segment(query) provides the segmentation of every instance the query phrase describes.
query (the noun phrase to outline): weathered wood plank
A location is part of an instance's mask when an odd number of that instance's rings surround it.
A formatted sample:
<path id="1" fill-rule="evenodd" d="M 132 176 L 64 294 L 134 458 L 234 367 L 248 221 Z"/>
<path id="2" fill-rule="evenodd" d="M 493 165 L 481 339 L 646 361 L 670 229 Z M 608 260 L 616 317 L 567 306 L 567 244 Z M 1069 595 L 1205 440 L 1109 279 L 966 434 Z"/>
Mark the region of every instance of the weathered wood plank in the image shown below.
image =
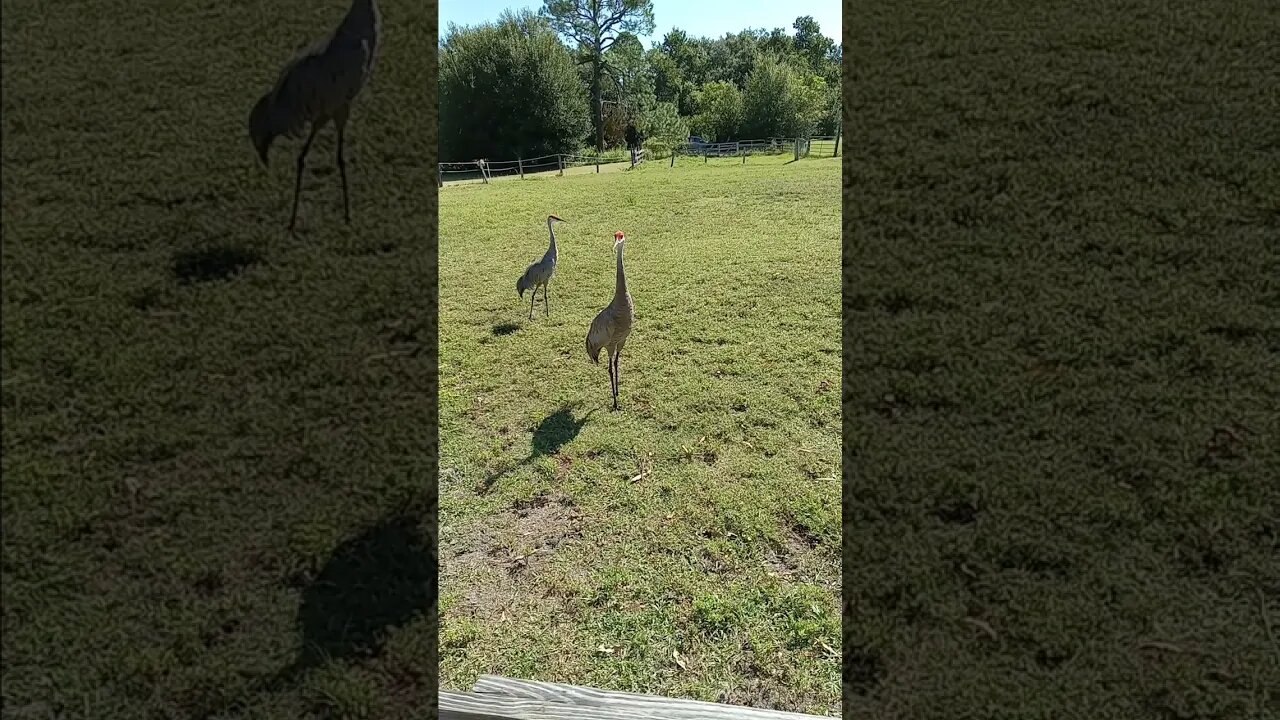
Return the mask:
<path id="1" fill-rule="evenodd" d="M 438 704 L 440 720 L 658 720 L 664 716 L 648 712 L 638 712 L 630 708 L 609 708 L 590 705 L 575 705 L 552 701 L 520 699 L 497 695 L 440 691 Z"/>
<path id="2" fill-rule="evenodd" d="M 595 708 L 624 709 L 629 713 L 642 712 L 651 713 L 676 720 L 693 720 L 735 718 L 746 720 L 813 720 L 819 716 L 723 704 L 597 689 L 557 683 L 539 682 L 484 674 L 473 687 L 476 694 L 503 696 L 521 699 L 558 702 L 563 704 Z"/>
<path id="3" fill-rule="evenodd" d="M 693 708 L 692 701 L 680 701 L 657 697 L 641 696 L 650 702 L 640 703 L 621 701 L 580 703 L 564 701 L 518 698 L 492 693 L 462 693 L 441 691 L 439 697 L 439 720 L 792 720 L 796 719 L 815 720 L 816 716 L 765 711 L 752 708 L 712 703 L 698 703 L 710 709 Z"/>

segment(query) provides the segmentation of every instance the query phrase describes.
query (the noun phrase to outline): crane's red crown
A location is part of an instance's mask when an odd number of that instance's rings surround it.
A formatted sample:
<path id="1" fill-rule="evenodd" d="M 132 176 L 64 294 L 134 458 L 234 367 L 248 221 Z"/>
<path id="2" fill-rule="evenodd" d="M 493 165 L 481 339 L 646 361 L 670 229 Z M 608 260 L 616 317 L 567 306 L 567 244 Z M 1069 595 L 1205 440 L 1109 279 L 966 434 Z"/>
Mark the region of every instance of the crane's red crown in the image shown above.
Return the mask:
<path id="1" fill-rule="evenodd" d="M 624 238 L 625 236 L 623 232 L 621 231 L 616 231 L 615 234 L 615 240 L 620 240 Z"/>

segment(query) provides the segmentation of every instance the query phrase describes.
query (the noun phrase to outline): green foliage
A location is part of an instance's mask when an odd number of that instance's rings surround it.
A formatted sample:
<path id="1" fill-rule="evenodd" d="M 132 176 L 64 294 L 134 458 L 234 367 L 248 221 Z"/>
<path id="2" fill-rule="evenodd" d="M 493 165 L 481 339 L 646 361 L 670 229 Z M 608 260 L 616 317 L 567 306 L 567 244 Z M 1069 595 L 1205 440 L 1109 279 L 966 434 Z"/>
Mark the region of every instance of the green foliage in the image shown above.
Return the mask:
<path id="1" fill-rule="evenodd" d="M 605 69 L 611 81 L 606 97 L 615 100 L 625 108 L 628 117 L 639 118 L 652 109 L 656 101 L 654 72 L 647 60 L 643 45 L 635 35 L 628 33 L 621 33 L 614 44 L 605 54 Z"/>
<path id="2" fill-rule="evenodd" d="M 740 138 L 739 134 L 743 119 L 744 108 L 742 92 L 733 83 L 722 81 L 706 84 L 696 97 L 698 111 L 691 121 L 690 126 L 692 132 L 712 141 Z"/>
<path id="3" fill-rule="evenodd" d="M 694 87 L 685 78 L 682 70 L 675 60 L 657 47 L 646 52 L 646 61 L 653 74 L 655 100 L 675 103 L 682 115 L 691 115 L 694 111 Z"/>
<path id="4" fill-rule="evenodd" d="M 687 141 L 689 134 L 688 126 L 684 118 L 680 116 L 675 105 L 671 103 L 660 102 L 656 104 L 652 111 L 646 114 L 641 123 L 640 129 L 646 138 L 645 145 L 659 152 L 665 152 L 678 145 Z"/>
<path id="5" fill-rule="evenodd" d="M 809 70 L 815 73 L 822 74 L 824 66 L 831 64 L 833 54 L 837 46 L 833 40 L 822 33 L 819 24 L 810 16 L 804 16 L 796 19 L 792 26 L 796 32 L 794 37 L 793 44 L 796 55 L 803 59 Z"/>
<path id="6" fill-rule="evenodd" d="M 625 33 L 646 35 L 654 30 L 653 0 L 544 0 L 541 16 L 547 19 L 558 33 L 576 43 L 580 57 L 590 65 L 591 121 L 596 133 L 598 151 L 604 148 L 603 83 L 607 62 L 605 55 Z"/>
<path id="7" fill-rule="evenodd" d="M 582 0 L 546 0 L 536 24 L 526 11 L 512 22 L 526 35 L 539 37 L 547 25 L 570 42 L 571 71 L 565 73 L 563 59 L 557 57 L 549 74 L 531 69 L 537 58 L 518 64 L 512 57 L 483 65 L 489 69 L 523 67 L 532 77 L 550 75 L 561 81 L 572 75 L 589 96 L 584 105 L 578 92 L 566 93 L 564 106 L 579 114 L 579 123 L 551 123 L 564 133 L 546 147 L 577 144 L 563 138 L 587 125 L 596 148 L 620 147 L 635 139 L 632 132 L 656 128 L 660 138 L 645 144 L 659 149 L 670 146 L 682 126 L 666 113 L 650 119 L 660 102 L 672 105 L 686 128 L 694 127 L 699 135 L 723 140 L 774 135 L 833 134 L 839 122 L 840 47 L 823 33 L 811 16 L 798 17 L 793 24 L 794 34 L 781 27 L 768 31 L 749 29 L 715 38 L 693 37 L 678 28 L 669 31 L 656 46 L 646 51 L 637 35 L 652 31 L 653 3 L 635 0 L 599 3 Z M 490 148 L 508 145 L 513 133 L 473 123 L 473 114 L 444 107 L 445 153 L 458 132 L 493 136 L 493 142 L 470 142 Z M 495 102 L 508 125 L 519 125 L 523 114 L 515 102 Z M 461 153 L 460 157 L 515 155 L 489 150 Z M 472 90 L 472 74 L 463 73 L 462 89 Z M 754 92 L 746 92 L 755 76 Z M 442 79 L 447 69 L 442 61 Z"/>
<path id="8" fill-rule="evenodd" d="M 753 138 L 778 137 L 791 137 L 813 133 L 828 106 L 830 96 L 825 82 L 819 76 L 801 74 L 788 64 L 772 56 L 764 56 L 756 67 L 748 81 L 743 96 L 744 105 L 743 134 Z"/>
<path id="9" fill-rule="evenodd" d="M 504 159 L 573 151 L 589 129 L 585 90 L 578 78 L 569 52 L 546 21 L 526 10 L 515 14 L 505 13 L 498 22 L 467 28 L 450 27 L 440 51 L 440 145 L 442 160 L 466 160 L 483 157 Z"/>
<path id="10" fill-rule="evenodd" d="M 653 31 L 654 19 L 652 0 L 544 0 L 541 15 L 549 20 L 556 31 L 599 57 L 612 46 L 618 34 L 647 35 Z"/>
<path id="11" fill-rule="evenodd" d="M 708 55 L 709 63 L 707 79 L 729 81 L 740 87 L 744 87 L 747 80 L 760 60 L 761 54 L 756 33 L 749 30 L 733 34 L 727 34 L 721 39 L 710 42 Z"/>

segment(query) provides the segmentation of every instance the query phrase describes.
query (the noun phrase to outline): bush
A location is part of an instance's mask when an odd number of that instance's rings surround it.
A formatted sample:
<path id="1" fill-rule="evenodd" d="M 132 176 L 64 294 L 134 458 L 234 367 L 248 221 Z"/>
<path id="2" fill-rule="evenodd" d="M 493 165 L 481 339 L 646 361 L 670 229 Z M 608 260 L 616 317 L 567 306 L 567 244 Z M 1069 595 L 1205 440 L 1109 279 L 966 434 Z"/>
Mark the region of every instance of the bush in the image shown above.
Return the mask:
<path id="1" fill-rule="evenodd" d="M 577 75 L 570 52 L 547 22 L 528 10 L 515 14 L 505 12 L 498 22 L 469 27 L 451 26 L 440 50 L 440 153 L 443 161 L 469 160 L 478 158 L 507 159 L 573 152 L 591 129 L 586 91 Z"/>
<path id="2" fill-rule="evenodd" d="M 721 81 L 706 84 L 696 96 L 697 112 L 690 124 L 692 132 L 710 141 L 723 141 L 738 138 L 743 118 L 743 96 L 736 86 L 729 82 Z"/>
<path id="3" fill-rule="evenodd" d="M 667 102 L 658 102 L 651 111 L 646 114 L 642 121 L 641 133 L 646 137 L 645 146 L 652 149 L 657 153 L 669 152 L 673 147 L 684 144 L 688 140 L 689 130 L 685 120 L 679 114 L 675 104 Z"/>
<path id="4" fill-rule="evenodd" d="M 829 96 L 826 83 L 820 76 L 802 74 L 785 62 L 775 57 L 765 55 L 748 79 L 743 96 L 744 111 L 742 133 L 753 138 L 806 136 L 813 133 L 827 106 Z"/>

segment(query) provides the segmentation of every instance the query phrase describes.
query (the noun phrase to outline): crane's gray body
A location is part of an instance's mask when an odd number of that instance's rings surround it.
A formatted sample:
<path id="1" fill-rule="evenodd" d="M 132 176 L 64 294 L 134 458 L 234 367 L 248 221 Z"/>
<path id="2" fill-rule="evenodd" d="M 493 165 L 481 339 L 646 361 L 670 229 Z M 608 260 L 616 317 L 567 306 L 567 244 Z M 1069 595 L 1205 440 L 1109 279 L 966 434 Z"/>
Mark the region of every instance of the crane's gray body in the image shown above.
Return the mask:
<path id="1" fill-rule="evenodd" d="M 589 358 L 597 365 L 600 351 L 605 349 L 609 366 L 614 409 L 618 410 L 618 387 L 620 383 L 620 355 L 634 324 L 634 302 L 627 288 L 623 256 L 624 240 L 619 239 L 615 244 L 616 256 L 616 277 L 614 298 L 592 321 L 586 339 L 586 349 Z"/>
<path id="2" fill-rule="evenodd" d="M 309 129 L 307 140 L 298 156 L 294 203 L 295 220 L 305 156 L 316 133 L 332 121 L 338 133 L 338 163 L 342 178 L 344 194 L 344 213 L 349 221 L 345 159 L 343 154 L 344 134 L 352 103 L 368 82 L 376 62 L 381 32 L 381 16 L 375 0 L 354 0 L 344 19 L 332 35 L 313 44 L 296 55 L 282 70 L 273 88 L 256 103 L 250 115 L 249 124 L 250 135 L 264 165 L 271 142 L 279 135 L 298 139 Z"/>
<path id="3" fill-rule="evenodd" d="M 530 265 L 518 280 L 516 287 L 518 294 L 522 299 L 524 291 L 532 289 L 530 314 L 529 319 L 533 318 L 533 309 L 539 287 L 543 288 L 544 304 L 544 313 L 549 314 L 548 286 L 555 272 L 558 260 L 558 250 L 553 227 L 553 218 L 548 218 L 548 225 L 550 240 L 549 247 L 540 260 Z"/>

